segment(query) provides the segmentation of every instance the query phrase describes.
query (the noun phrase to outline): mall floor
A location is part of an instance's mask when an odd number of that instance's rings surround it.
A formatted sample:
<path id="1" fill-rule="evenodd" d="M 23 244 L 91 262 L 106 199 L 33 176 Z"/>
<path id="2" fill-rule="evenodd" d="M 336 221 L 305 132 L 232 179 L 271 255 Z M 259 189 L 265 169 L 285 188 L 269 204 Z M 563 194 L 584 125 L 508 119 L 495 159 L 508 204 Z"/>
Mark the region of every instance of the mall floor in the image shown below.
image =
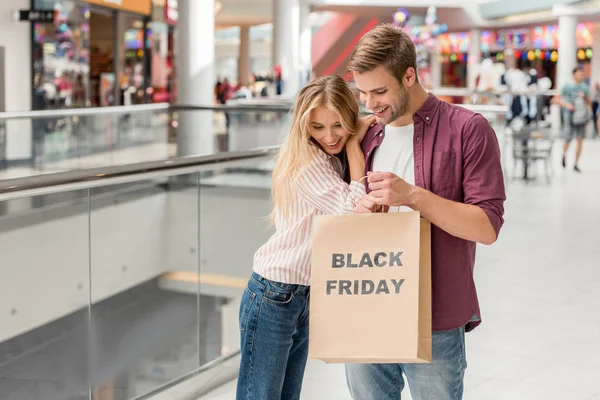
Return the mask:
<path id="1" fill-rule="evenodd" d="M 586 140 L 580 175 L 572 171 L 573 149 L 568 160 L 570 167 L 564 171 L 560 165 L 560 142 L 556 145 L 554 157 L 555 174 L 551 184 L 547 184 L 542 174 L 538 179 L 527 183 L 517 180 L 508 182 L 505 224 L 498 242 L 490 247 L 480 246 L 477 254 L 476 279 L 483 316 L 483 324 L 467 336 L 467 352 L 468 366 L 465 381 L 465 400 L 600 400 L 600 270 L 599 266 L 600 250 L 600 140 Z M 333 400 L 351 399 L 345 384 L 343 366 L 310 360 L 306 372 L 302 400 L 326 399 Z M 235 380 L 206 396 L 201 400 L 227 400 L 235 398 Z M 412 399 L 406 389 L 402 399 Z"/>

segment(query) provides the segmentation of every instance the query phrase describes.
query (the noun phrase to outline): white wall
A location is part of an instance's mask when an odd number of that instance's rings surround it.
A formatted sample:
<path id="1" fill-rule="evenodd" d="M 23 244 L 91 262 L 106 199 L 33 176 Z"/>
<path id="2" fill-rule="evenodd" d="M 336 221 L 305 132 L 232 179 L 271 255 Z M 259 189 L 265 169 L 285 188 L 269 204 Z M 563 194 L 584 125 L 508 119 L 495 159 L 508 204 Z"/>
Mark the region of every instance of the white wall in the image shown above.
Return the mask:
<path id="1" fill-rule="evenodd" d="M 272 233 L 268 226 L 267 217 L 271 210 L 271 205 L 268 195 L 252 195 L 220 194 L 219 189 L 213 190 L 201 186 L 202 195 L 199 208 L 198 203 L 197 190 L 191 189 L 179 192 L 174 192 L 169 195 L 169 204 L 170 246 L 169 264 L 173 270 L 198 272 L 198 259 L 200 259 L 199 272 L 243 278 L 247 278 L 251 275 L 254 252 L 266 242 Z M 198 234 L 200 234 L 200 257 L 198 257 Z M 198 218 L 198 208 L 200 212 L 200 218 Z M 199 219 L 200 231 L 197 224 Z"/>
<path id="2" fill-rule="evenodd" d="M 31 109 L 31 50 L 30 23 L 12 20 L 12 13 L 21 9 L 30 9 L 30 0 L 1 0 L 0 5 L 0 46 L 4 47 L 6 63 L 1 73 L 5 82 L 5 99 L 6 111 L 22 111 Z M 27 120 L 7 121 L 7 160 L 27 159 L 31 157 L 31 122 Z"/>
<path id="3" fill-rule="evenodd" d="M 97 302 L 160 275 L 169 270 L 168 254 L 169 230 L 167 218 L 167 194 L 159 194 L 138 200 L 92 211 L 91 222 L 91 271 L 89 262 L 90 252 L 87 213 L 5 232 L 0 235 L 0 342 L 50 322 L 87 306 L 90 298 L 90 272 L 92 281 L 91 294 L 92 302 Z"/>
<path id="4" fill-rule="evenodd" d="M 254 252 L 272 235 L 265 218 L 271 210 L 267 191 L 254 195 L 224 194 L 203 187 L 199 210 L 198 203 L 198 190 L 192 189 L 155 195 L 93 211 L 91 218 L 91 249 L 88 240 L 88 217 L 87 213 L 0 233 L 0 342 L 43 325 L 88 306 L 90 295 L 90 272 L 91 276 L 91 301 L 95 303 L 170 271 L 190 271 L 222 275 L 247 279 L 251 273 Z M 201 239 L 198 250 L 198 233 Z"/>

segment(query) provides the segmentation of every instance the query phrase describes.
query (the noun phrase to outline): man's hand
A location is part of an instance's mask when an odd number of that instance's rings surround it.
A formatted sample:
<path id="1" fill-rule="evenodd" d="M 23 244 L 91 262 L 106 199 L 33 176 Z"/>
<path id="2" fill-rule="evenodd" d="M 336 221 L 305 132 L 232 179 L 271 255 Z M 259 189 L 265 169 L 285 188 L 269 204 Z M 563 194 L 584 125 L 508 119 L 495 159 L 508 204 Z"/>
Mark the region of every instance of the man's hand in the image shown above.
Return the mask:
<path id="1" fill-rule="evenodd" d="M 355 213 L 373 213 L 379 211 L 380 207 L 373 200 L 369 195 L 365 195 L 359 201 L 356 207 L 355 208 Z"/>
<path id="2" fill-rule="evenodd" d="M 569 103 L 566 103 L 565 107 L 567 110 L 572 112 L 574 109 L 574 105 Z"/>
<path id="3" fill-rule="evenodd" d="M 414 209 L 414 196 L 418 189 L 417 187 L 408 183 L 396 175 L 388 172 L 368 172 L 368 179 L 369 187 L 371 190 L 367 200 L 378 205 L 395 206 L 407 206 Z"/>

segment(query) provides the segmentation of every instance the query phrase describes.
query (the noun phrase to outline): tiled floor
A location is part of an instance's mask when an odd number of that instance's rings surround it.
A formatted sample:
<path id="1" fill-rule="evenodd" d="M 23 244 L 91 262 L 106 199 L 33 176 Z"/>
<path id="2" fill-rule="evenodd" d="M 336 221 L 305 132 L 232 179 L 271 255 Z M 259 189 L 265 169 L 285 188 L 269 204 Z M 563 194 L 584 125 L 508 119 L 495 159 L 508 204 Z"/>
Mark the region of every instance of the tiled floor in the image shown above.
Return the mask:
<path id="1" fill-rule="evenodd" d="M 499 242 L 490 247 L 479 246 L 477 258 L 476 276 L 484 323 L 467 337 L 468 364 L 464 398 L 468 400 L 600 400 L 600 270 L 599 266 L 600 248 L 600 140 L 586 140 L 582 165 L 583 174 L 572 172 L 573 149 L 569 158 L 569 170 L 560 168 L 560 143 L 557 144 L 554 163 L 556 173 L 550 186 L 542 179 L 528 183 L 517 181 L 508 183 L 505 223 Z M 350 399 L 345 383 L 343 365 L 325 365 L 318 361 L 309 361 L 302 396 L 303 400 L 324 399 L 335 400 Z M 235 381 L 205 396 L 203 400 L 235 399 Z M 411 398 L 406 390 L 402 400 Z"/>

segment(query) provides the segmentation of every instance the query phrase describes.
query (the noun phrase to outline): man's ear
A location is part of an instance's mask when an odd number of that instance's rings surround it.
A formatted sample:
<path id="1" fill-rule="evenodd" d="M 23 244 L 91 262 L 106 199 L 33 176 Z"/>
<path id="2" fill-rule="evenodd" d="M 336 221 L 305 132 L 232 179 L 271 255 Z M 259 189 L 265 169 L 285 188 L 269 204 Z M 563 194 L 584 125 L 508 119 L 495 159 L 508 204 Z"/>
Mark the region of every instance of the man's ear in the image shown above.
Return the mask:
<path id="1" fill-rule="evenodd" d="M 413 86 L 417 79 L 416 71 L 413 67 L 409 67 L 406 71 L 403 78 L 403 85 L 407 88 L 409 88 Z"/>

